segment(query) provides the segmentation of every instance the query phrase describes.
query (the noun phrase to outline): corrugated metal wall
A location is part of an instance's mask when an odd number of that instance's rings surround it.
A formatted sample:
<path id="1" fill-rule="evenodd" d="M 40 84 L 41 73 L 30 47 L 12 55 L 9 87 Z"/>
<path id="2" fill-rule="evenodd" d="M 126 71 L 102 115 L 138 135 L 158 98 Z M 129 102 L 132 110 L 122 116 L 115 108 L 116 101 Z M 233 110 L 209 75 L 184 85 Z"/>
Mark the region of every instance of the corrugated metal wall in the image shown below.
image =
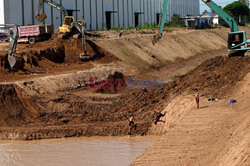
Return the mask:
<path id="1" fill-rule="evenodd" d="M 116 27 L 123 26 L 127 27 L 135 24 L 135 18 L 134 14 L 139 12 L 139 26 L 147 23 L 151 24 L 156 23 L 157 19 L 156 15 L 162 11 L 164 0 L 54 0 L 54 1 L 62 4 L 66 9 L 79 10 L 78 12 L 74 12 L 74 16 L 79 20 L 85 18 L 88 30 L 94 30 L 101 29 L 105 28 L 106 20 L 106 16 L 105 12 L 110 11 L 115 11 L 111 15 L 111 27 Z M 34 24 L 41 24 L 35 20 L 36 11 L 38 6 L 38 0 L 1 0 L 0 1 L 4 1 L 4 6 L 5 10 L 4 13 L 5 23 L 13 23 L 21 25 Z M 187 15 L 192 15 L 197 16 L 200 12 L 199 0 L 169 0 L 169 3 L 167 15 L 168 22 L 174 14 L 179 14 L 183 17 Z M 44 23 L 49 24 L 53 24 L 56 29 L 61 25 L 63 20 L 63 16 L 60 12 L 46 4 L 45 5 L 44 11 L 48 16 Z M 1 13 L 1 6 L 0 11 Z"/>
<path id="2" fill-rule="evenodd" d="M 0 0 L 0 24 L 4 24 L 5 23 L 4 14 L 4 0 Z"/>

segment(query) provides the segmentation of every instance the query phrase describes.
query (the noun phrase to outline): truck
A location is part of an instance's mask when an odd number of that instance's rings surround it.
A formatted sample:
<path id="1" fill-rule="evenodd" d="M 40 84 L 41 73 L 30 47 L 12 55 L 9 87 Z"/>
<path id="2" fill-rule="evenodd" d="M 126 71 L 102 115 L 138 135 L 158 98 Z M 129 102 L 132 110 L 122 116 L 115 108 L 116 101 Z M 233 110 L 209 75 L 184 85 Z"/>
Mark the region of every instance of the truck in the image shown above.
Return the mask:
<path id="1" fill-rule="evenodd" d="M 0 34 L 2 34 L 2 36 L 6 36 L 9 41 L 8 60 L 11 69 L 18 69 L 18 67 L 22 62 L 23 61 L 16 57 L 16 49 L 18 42 L 28 42 L 33 45 L 36 41 L 41 41 L 50 39 L 53 33 L 54 29 L 52 25 L 37 25 L 23 26 L 19 26 L 15 24 L 0 24 Z"/>
<path id="2" fill-rule="evenodd" d="M 29 44 L 33 44 L 38 41 L 42 41 L 49 40 L 51 37 L 54 31 L 54 29 L 52 25 L 32 25 L 28 26 L 22 26 L 18 27 L 18 42 L 28 42 Z"/>
<path id="3" fill-rule="evenodd" d="M 19 43 L 23 42 L 31 44 L 33 44 L 38 41 L 42 41 L 49 40 L 51 37 L 54 31 L 54 29 L 52 25 L 30 25 L 28 26 L 18 26 L 18 38 L 17 42 Z M 5 32 L 9 32 L 9 29 L 12 27 L 6 27 L 2 26 L 1 28 L 0 26 L 0 41 L 8 41 L 9 39 L 8 34 Z"/>

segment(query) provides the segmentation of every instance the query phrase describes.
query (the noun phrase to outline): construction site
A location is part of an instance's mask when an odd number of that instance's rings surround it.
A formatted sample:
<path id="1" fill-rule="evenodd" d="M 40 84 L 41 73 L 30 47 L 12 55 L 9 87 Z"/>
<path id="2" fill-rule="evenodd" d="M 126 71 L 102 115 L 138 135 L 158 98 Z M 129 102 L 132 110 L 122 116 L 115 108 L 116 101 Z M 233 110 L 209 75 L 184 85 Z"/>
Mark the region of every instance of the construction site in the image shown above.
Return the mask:
<path id="1" fill-rule="evenodd" d="M 30 141 L 34 140 L 91 136 L 98 136 L 127 137 L 129 129 L 129 117 L 134 116 L 136 126 L 132 132 L 131 138 L 141 136 L 158 136 L 155 141 L 130 164 L 134 165 L 172 165 L 211 165 L 246 166 L 250 163 L 248 157 L 250 113 L 250 62 L 249 43 L 245 43 L 246 48 L 237 49 L 238 56 L 234 53 L 230 54 L 229 50 L 234 48 L 228 46 L 228 34 L 231 30 L 233 35 L 237 34 L 234 27 L 196 30 L 184 28 L 161 29 L 159 42 L 154 36 L 160 35 L 158 29 L 151 29 L 112 31 L 84 31 L 84 22 L 78 22 L 76 26 L 70 22 L 75 32 L 68 35 L 66 31 L 62 35 L 62 30 L 53 32 L 47 39 L 41 40 L 27 38 L 26 43 L 17 43 L 18 39 L 12 36 L 12 41 L 0 43 L 0 140 Z M 154 124 L 154 114 L 157 109 L 165 115 L 162 119 L 164 123 Z M 250 36 L 250 26 L 239 27 L 239 33 Z M 200 93 L 200 108 L 197 110 L 194 95 L 196 89 Z M 39 19 L 45 19 L 45 15 L 40 15 Z M 155 80 L 161 80 L 158 86 Z M 11 44 L 16 45 L 10 49 Z M 19 26 L 19 37 L 21 31 Z"/>

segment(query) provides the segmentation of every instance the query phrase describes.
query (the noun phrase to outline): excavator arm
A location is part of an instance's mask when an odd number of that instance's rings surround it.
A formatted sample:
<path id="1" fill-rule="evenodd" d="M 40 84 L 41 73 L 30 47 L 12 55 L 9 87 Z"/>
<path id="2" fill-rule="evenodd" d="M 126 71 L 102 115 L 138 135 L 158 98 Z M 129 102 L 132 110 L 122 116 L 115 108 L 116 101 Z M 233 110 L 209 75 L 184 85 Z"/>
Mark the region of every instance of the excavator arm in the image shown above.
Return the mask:
<path id="1" fill-rule="evenodd" d="M 79 21 L 74 20 L 74 17 L 70 16 L 68 16 L 67 10 L 60 4 L 51 0 L 39 0 L 39 4 L 36 17 L 39 22 L 43 22 L 47 17 L 47 15 L 43 13 L 42 15 L 41 13 L 45 3 L 55 8 L 64 14 L 64 23 L 62 27 L 61 26 L 59 31 L 65 33 L 63 37 L 65 39 L 66 39 L 76 34 L 81 35 L 82 39 L 82 43 L 84 51 L 80 56 L 80 59 L 84 60 L 85 59 L 88 57 L 87 52 L 86 42 L 85 33 L 85 29 L 86 25 L 85 20 L 81 22 Z M 62 28 L 62 31 L 61 29 Z"/>
<path id="2" fill-rule="evenodd" d="M 231 32 L 237 32 L 239 31 L 238 28 L 237 24 L 234 18 L 232 17 L 228 14 L 216 4 L 211 0 L 202 0 L 205 4 L 217 13 L 221 18 L 227 22 L 231 29 Z M 161 38 L 163 30 L 165 21 L 166 21 L 166 17 L 168 5 L 168 0 L 165 0 L 164 3 L 164 7 L 163 9 L 161 22 L 159 31 L 159 35 Z"/>
<path id="3" fill-rule="evenodd" d="M 16 53 L 17 42 L 18 38 L 18 27 L 17 25 L 7 24 L 3 24 L 5 25 L 0 25 L 2 27 L 11 27 L 7 29 L 0 29 L 1 34 L 2 33 L 7 33 L 10 38 L 8 54 L 8 61 L 11 68 L 15 68 L 14 67 L 17 62 Z"/>
<path id="4" fill-rule="evenodd" d="M 64 18 L 66 16 L 68 16 L 67 10 L 60 4 L 52 0 L 53 1 L 45 0 L 39 0 L 38 8 L 37 11 L 36 18 L 39 22 L 43 22 L 47 17 L 48 16 L 44 13 L 41 12 L 43 12 L 43 8 L 45 3 L 55 8 L 64 14 Z"/>
<path id="5" fill-rule="evenodd" d="M 216 4 L 211 0 L 201 0 L 217 14 L 230 26 L 231 30 L 231 31 L 228 35 L 228 48 L 230 51 L 231 52 L 229 56 L 235 56 L 237 55 L 244 56 L 244 55 L 246 51 L 250 50 L 250 40 L 247 40 L 246 33 L 245 31 L 239 31 L 237 23 L 233 17 L 232 17 L 228 14 Z"/>
<path id="6" fill-rule="evenodd" d="M 250 50 L 250 40 L 247 40 L 246 34 L 247 33 L 243 31 L 239 31 L 237 23 L 233 17 L 232 17 L 228 14 L 215 3 L 211 0 L 202 0 L 204 3 L 216 13 L 230 26 L 231 30 L 231 31 L 228 35 L 228 48 L 231 53 L 230 52 L 230 56 L 239 55 L 244 55 L 247 50 Z M 164 3 L 164 7 L 162 15 L 161 23 L 158 36 L 156 35 L 154 36 L 152 41 L 154 45 L 162 36 L 162 34 L 166 17 L 168 4 L 168 0 L 165 0 Z"/>
<path id="7" fill-rule="evenodd" d="M 237 32 L 239 31 L 237 23 L 233 17 L 232 17 L 228 14 L 216 4 L 211 0 L 201 0 L 217 14 L 230 26 L 231 30 L 231 32 Z"/>
<path id="8" fill-rule="evenodd" d="M 77 34 L 81 35 L 82 41 L 83 50 L 84 52 L 80 54 L 80 58 L 81 60 L 85 60 L 89 58 L 89 55 L 87 53 L 86 38 L 85 29 L 86 25 L 85 20 L 84 21 L 78 22 L 79 21 L 74 22 L 71 28 L 71 34 Z M 76 32 L 73 32 L 74 31 Z"/>
<path id="9" fill-rule="evenodd" d="M 157 34 L 153 36 L 152 40 L 152 44 L 154 45 L 159 41 L 162 36 L 162 34 L 164 27 L 166 19 L 167 10 L 168 6 L 168 0 L 165 0 L 164 3 L 163 12 L 161 14 L 159 29 L 159 32 Z"/>
<path id="10" fill-rule="evenodd" d="M 165 0 L 164 2 L 164 6 L 162 15 L 161 18 L 162 16 L 161 21 L 162 19 L 160 26 L 159 36 L 162 37 L 162 34 L 165 22 L 166 18 L 167 11 L 168 5 L 168 0 Z"/>

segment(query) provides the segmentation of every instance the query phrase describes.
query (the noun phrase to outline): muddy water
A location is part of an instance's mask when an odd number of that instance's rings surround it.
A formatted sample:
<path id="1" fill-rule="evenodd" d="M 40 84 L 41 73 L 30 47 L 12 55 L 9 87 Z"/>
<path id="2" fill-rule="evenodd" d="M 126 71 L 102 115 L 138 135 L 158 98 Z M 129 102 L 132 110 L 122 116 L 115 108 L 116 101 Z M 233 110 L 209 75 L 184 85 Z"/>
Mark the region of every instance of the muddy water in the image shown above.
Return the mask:
<path id="1" fill-rule="evenodd" d="M 90 138 L 67 139 L 53 140 L 47 140 L 26 142 L 8 141 L 0 141 L 0 166 L 68 166 L 72 165 L 77 166 L 127 166 L 137 157 L 151 145 L 156 138 L 148 137 L 133 137 L 128 139 L 127 137 L 112 138 L 110 137 L 92 137 Z"/>

